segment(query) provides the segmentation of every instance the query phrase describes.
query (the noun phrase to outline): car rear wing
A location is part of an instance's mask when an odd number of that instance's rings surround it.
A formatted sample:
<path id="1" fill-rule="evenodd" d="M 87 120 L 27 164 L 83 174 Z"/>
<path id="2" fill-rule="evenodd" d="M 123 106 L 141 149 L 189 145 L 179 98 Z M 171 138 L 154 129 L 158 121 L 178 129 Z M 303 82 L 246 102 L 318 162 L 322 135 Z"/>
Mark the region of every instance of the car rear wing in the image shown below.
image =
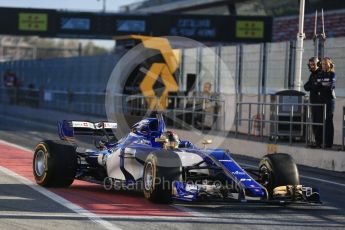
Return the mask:
<path id="1" fill-rule="evenodd" d="M 63 120 L 62 122 L 58 122 L 58 131 L 60 139 L 73 141 L 76 134 L 77 135 L 84 135 L 101 136 L 106 135 L 110 137 L 116 136 L 115 135 L 115 131 L 117 128 L 117 123 L 113 122 L 107 122 L 99 121 L 101 122 L 79 121 L 75 121 Z"/>

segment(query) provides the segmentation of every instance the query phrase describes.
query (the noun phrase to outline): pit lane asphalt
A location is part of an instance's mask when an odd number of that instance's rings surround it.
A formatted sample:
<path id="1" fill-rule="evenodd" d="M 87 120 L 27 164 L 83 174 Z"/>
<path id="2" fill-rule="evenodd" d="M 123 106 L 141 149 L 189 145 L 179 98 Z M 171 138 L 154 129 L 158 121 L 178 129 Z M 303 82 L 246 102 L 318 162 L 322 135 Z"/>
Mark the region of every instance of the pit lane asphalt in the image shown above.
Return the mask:
<path id="1" fill-rule="evenodd" d="M 172 205 L 184 212 L 191 213 L 193 217 L 181 217 L 123 216 L 100 216 L 114 226 L 123 229 L 199 229 L 227 229 L 231 228 L 246 229 L 300 229 L 304 228 L 323 229 L 345 229 L 345 178 L 344 173 L 338 173 L 300 166 L 301 182 L 306 185 L 320 187 L 323 205 L 290 205 L 286 207 L 262 204 L 229 203 L 231 204 L 217 203 L 201 204 L 179 203 Z M 0 171 L 0 223 L 1 229 L 103 229 L 103 226 L 91 221 L 87 218 L 76 213 L 39 193 L 28 186 L 23 184 L 14 177 Z M 57 139 L 56 127 L 37 122 L 25 121 L 16 118 L 0 116 L 0 139 L 31 149 L 42 139 Z M 251 158 L 233 155 L 238 162 L 248 165 L 257 165 L 258 160 Z M 330 180 L 337 184 L 333 184 L 326 182 Z"/>

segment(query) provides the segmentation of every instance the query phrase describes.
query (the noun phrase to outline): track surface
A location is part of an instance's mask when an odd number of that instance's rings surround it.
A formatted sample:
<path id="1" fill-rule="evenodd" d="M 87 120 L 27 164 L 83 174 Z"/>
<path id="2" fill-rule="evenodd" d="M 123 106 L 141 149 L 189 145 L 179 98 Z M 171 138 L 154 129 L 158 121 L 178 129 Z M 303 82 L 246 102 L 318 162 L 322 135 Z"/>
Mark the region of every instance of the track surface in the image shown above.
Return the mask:
<path id="1" fill-rule="evenodd" d="M 0 115 L 0 139 L 24 147 L 19 148 L 0 141 L 0 223 L 1 229 L 121 229 L 212 229 L 227 229 L 231 228 L 248 229 L 294 229 L 298 228 L 329 229 L 345 229 L 345 174 L 304 167 L 299 167 L 303 184 L 321 187 L 320 188 L 324 205 L 292 205 L 285 207 L 260 204 L 240 204 L 236 203 L 226 204 L 197 204 L 181 203 L 170 205 L 157 205 L 147 202 L 141 194 L 105 191 L 102 186 L 95 185 L 84 182 L 75 181 L 70 189 L 53 189 L 47 190 L 35 185 L 33 181 L 32 170 L 32 152 L 26 150 L 34 147 L 37 142 L 43 139 L 57 139 L 56 128 L 53 126 L 6 117 Z M 258 160 L 237 156 L 233 157 L 241 163 L 251 165 L 257 165 Z"/>

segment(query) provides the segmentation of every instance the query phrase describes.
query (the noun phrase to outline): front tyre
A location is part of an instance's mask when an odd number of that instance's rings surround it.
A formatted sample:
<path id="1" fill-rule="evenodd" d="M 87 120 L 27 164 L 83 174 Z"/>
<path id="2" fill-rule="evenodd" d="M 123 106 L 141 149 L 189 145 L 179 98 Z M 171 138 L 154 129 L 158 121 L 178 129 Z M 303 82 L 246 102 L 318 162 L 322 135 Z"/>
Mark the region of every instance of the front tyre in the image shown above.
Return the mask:
<path id="1" fill-rule="evenodd" d="M 143 178 L 143 189 L 145 198 L 153 202 L 158 203 L 171 203 L 173 181 L 180 179 L 181 171 L 181 162 L 179 156 L 175 153 L 171 151 L 165 150 L 153 152 L 148 155 L 145 161 L 144 167 Z"/>
<path id="2" fill-rule="evenodd" d="M 289 154 L 283 153 L 277 153 L 265 155 L 262 159 L 259 164 L 259 181 L 265 186 L 268 191 L 268 193 L 272 196 L 274 189 L 279 186 L 294 185 L 299 185 L 300 183 L 299 173 L 296 164 L 293 159 Z"/>
<path id="3" fill-rule="evenodd" d="M 63 141 L 58 141 L 46 140 L 38 143 L 35 149 L 33 160 L 33 173 L 37 184 L 46 187 L 66 187 L 70 186 L 73 182 L 76 174 L 77 166 L 77 158 L 76 154 L 75 147 Z"/>

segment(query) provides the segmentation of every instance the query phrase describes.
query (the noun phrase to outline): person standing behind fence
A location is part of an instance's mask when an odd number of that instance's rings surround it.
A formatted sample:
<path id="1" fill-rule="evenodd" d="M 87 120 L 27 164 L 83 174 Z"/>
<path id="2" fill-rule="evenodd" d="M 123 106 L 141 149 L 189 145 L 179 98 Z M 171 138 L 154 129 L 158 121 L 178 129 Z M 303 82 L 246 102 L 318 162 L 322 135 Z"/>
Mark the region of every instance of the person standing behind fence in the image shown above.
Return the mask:
<path id="1" fill-rule="evenodd" d="M 331 148 L 333 145 L 334 134 L 333 115 L 335 107 L 335 84 L 336 80 L 335 69 L 333 61 L 328 57 L 324 57 L 322 60 L 322 70 L 320 78 L 318 80 L 318 86 L 320 93 L 321 104 L 322 103 L 326 104 L 326 113 L 325 136 L 325 144 L 326 148 Z"/>
<path id="2" fill-rule="evenodd" d="M 308 61 L 308 66 L 309 70 L 311 73 L 307 82 L 305 83 L 304 88 L 306 91 L 310 92 L 309 96 L 309 100 L 310 104 L 321 104 L 320 93 L 318 85 L 318 79 L 320 79 L 321 71 L 320 66 L 321 68 L 321 64 L 319 61 L 317 57 L 311 57 Z M 322 124 L 323 122 L 323 118 L 322 114 L 323 108 L 320 106 L 311 106 L 312 116 L 312 122 Z M 322 126 L 320 125 L 313 125 L 312 128 L 315 139 L 315 146 L 311 147 L 321 148 L 322 142 Z"/>
<path id="3" fill-rule="evenodd" d="M 211 129 L 215 120 L 215 113 L 217 112 L 218 106 L 216 100 L 216 94 L 211 92 L 212 86 L 213 85 L 209 82 L 205 82 L 203 85 L 203 91 L 198 95 L 202 98 L 199 99 L 198 106 L 201 110 L 202 114 L 199 114 L 199 118 L 197 120 L 196 118 L 197 123 L 197 127 L 198 126 L 204 129 Z"/>
<path id="4" fill-rule="evenodd" d="M 16 74 L 9 69 L 7 69 L 3 77 L 3 82 L 5 87 L 15 87 L 17 86 L 17 82 L 18 82 Z"/>
<path id="5" fill-rule="evenodd" d="M 18 91 L 17 88 L 19 84 L 18 85 L 18 80 L 16 74 L 9 69 L 8 68 L 4 74 L 3 79 L 3 80 L 4 85 L 10 104 L 15 104 L 17 101 L 18 94 L 17 96 Z"/>

